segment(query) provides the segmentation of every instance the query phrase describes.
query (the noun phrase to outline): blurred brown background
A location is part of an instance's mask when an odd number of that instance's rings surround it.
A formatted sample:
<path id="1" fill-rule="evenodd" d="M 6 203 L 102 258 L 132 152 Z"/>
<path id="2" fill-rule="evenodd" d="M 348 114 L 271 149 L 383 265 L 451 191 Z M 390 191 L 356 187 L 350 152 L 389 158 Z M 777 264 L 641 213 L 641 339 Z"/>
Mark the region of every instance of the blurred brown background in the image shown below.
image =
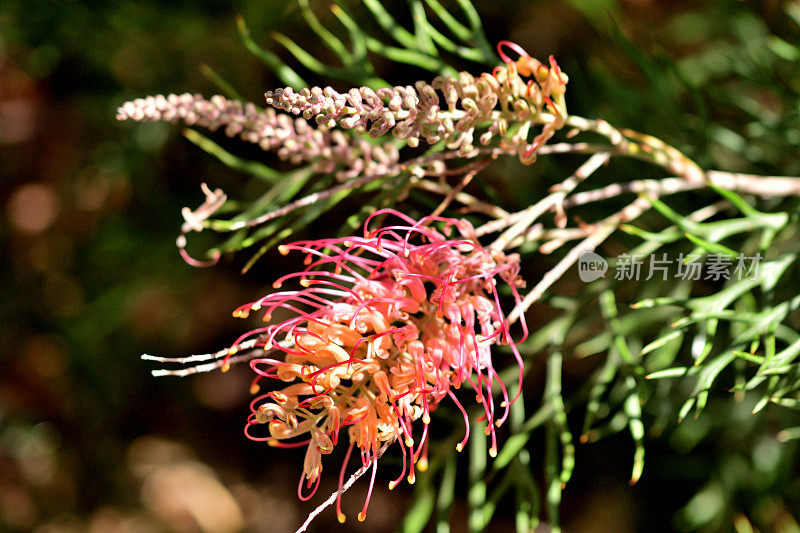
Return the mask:
<path id="1" fill-rule="evenodd" d="M 246 97 L 260 103 L 264 90 L 278 83 L 239 41 L 234 18 L 241 13 L 257 41 L 274 50 L 268 32 L 278 28 L 314 51 L 320 45 L 307 37 L 296 8 L 289 0 L 188 1 L 89 1 L 3 0 L 0 9 L 0 285 L 0 530 L 50 532 L 85 531 L 293 531 L 315 504 L 298 502 L 295 493 L 303 452 L 277 450 L 246 440 L 241 432 L 247 413 L 249 371 L 246 367 L 184 379 L 152 378 L 140 353 L 171 355 L 211 352 L 226 345 L 247 327 L 229 314 L 239 304 L 266 290 L 280 268 L 275 255 L 268 255 L 252 273 L 240 277 L 241 259 L 227 259 L 213 269 L 194 269 L 181 262 L 174 245 L 183 206 L 199 206 L 201 181 L 231 191 L 246 190 L 247 180 L 182 139 L 179 128 L 166 124 L 119 124 L 114 120 L 116 107 L 126 100 L 150 94 L 188 91 L 214 95 L 216 88 L 200 71 L 209 64 Z M 751 92 L 792 124 L 746 130 L 735 104 L 712 100 L 701 110 L 692 91 L 719 82 L 708 74 L 724 62 L 723 77 L 749 76 L 714 54 L 717 45 L 744 46 L 774 34 L 797 38 L 782 2 L 681 2 L 641 0 L 498 2 L 477 1 L 491 43 L 509 37 L 537 56 L 556 55 L 571 79 L 571 110 L 660 135 L 688 150 L 704 164 L 731 169 L 800 171 L 797 157 L 788 162 L 780 147 L 797 147 L 797 109 L 781 109 L 779 99 L 752 81 Z M 691 475 L 704 456 L 685 457 L 681 465 L 658 461 L 668 442 L 652 445 L 644 480 L 635 489 L 627 486 L 631 444 L 622 438 L 579 448 L 577 477 L 567 490 L 564 518 L 570 531 L 625 531 L 675 528 L 674 515 L 703 480 Z M 344 497 L 351 520 L 334 530 L 335 512 L 325 512 L 311 531 L 393 531 L 411 495 L 405 484 L 389 494 L 383 482 L 376 490 L 365 525 L 354 521 L 367 487 L 360 484 Z M 696 58 L 680 72 L 698 76 L 676 90 L 672 77 L 656 78 L 635 60 L 639 52 L 654 66 Z M 319 494 L 332 491 L 341 453 L 326 461 L 327 473 Z M 508 508 L 499 512 L 497 531 L 513 527 Z M 466 529 L 457 501 L 452 530 Z M 796 134 L 769 141 L 776 128 Z M 326 1 L 313 4 L 324 18 Z M 388 81 L 406 82 L 384 69 Z M 614 37 L 618 29 L 629 41 Z"/>

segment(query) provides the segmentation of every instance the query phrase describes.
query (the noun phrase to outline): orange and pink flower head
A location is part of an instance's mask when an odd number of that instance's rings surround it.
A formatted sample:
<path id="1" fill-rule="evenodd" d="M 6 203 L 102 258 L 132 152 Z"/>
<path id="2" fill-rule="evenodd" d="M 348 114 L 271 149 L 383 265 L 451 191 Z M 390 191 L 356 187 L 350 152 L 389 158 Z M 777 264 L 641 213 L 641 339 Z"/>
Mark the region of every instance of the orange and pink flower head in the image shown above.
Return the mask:
<path id="1" fill-rule="evenodd" d="M 275 323 L 242 336 L 229 351 L 232 355 L 246 338 L 258 336 L 257 344 L 272 353 L 249 362 L 256 375 L 252 390 L 257 393 L 263 377 L 284 382 L 286 386 L 254 398 L 245 431 L 248 437 L 280 447 L 308 446 L 298 492 L 301 499 L 309 499 L 319 485 L 323 455 L 331 453 L 341 437 L 350 441 L 339 479 L 341 485 L 351 452 L 357 447 L 364 466 L 373 465 L 368 495 L 359 519 L 363 521 L 374 482 L 380 448 L 396 440 L 403 452 L 403 470 L 390 485 L 392 489 L 408 474 L 408 481 L 414 483 L 415 467 L 424 470 L 427 464 L 428 429 L 433 411 L 448 396 L 464 417 L 467 432 L 457 447 L 461 451 L 469 437 L 469 417 L 454 391 L 466 383 L 474 390 L 491 443 L 490 454 L 497 454 L 495 428 L 506 420 L 512 399 L 493 365 L 491 347 L 496 344 L 508 344 L 519 366 L 520 386 L 523 363 L 509 332 L 509 324 L 500 306 L 499 281 L 508 286 L 514 299 L 519 300 L 518 289 L 521 285 L 518 256 L 486 249 L 475 238 L 472 226 L 465 220 L 429 216 L 417 221 L 394 210 L 384 209 L 373 214 L 366 222 L 363 236 L 302 241 L 280 246 L 280 253 L 305 253 L 305 269 L 279 278 L 274 285 L 276 291 L 237 309 L 233 315 L 245 317 L 252 311 L 265 310 L 264 320 Z M 296 290 L 280 290 L 291 281 L 301 286 Z M 374 220 L 384 220 L 383 227 L 369 229 Z M 312 494 L 303 495 L 303 481 Z M 345 520 L 337 500 L 339 519 Z M 265 424 L 266 431 L 254 431 Z"/>

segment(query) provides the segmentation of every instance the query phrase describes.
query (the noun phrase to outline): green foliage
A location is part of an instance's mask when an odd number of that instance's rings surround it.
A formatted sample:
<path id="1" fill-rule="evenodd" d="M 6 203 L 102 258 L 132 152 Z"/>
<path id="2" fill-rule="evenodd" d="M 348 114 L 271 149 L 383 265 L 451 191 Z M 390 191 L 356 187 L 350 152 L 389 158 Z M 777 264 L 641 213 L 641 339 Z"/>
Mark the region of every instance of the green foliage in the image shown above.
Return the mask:
<path id="1" fill-rule="evenodd" d="M 526 365 L 525 390 L 513 407 L 495 458 L 489 458 L 481 424 L 475 423 L 467 451 L 454 452 L 462 429 L 442 405 L 442 432 L 431 445 L 428 471 L 419 473 L 401 531 L 486 530 L 513 523 L 519 532 L 572 522 L 581 509 L 563 507 L 585 483 L 582 462 L 595 446 L 624 446 L 624 476 L 646 497 L 661 483 L 680 483 L 680 490 L 640 505 L 652 514 L 645 527 L 671 513 L 674 528 L 690 531 L 796 529 L 800 385 L 800 290 L 796 238 L 800 228 L 797 196 L 724 186 L 732 171 L 800 175 L 800 10 L 791 2 L 761 5 L 719 0 L 661 10 L 653 2 L 636 9 L 619 1 L 549 3 L 520 7 L 501 17 L 495 4 L 465 0 L 337 1 L 333 7 L 300 0 L 267 6 L 281 16 L 261 21 L 264 5 L 246 2 L 218 28 L 218 14 L 199 15 L 184 3 L 139 7 L 130 2 L 98 10 L 83 4 L 9 2 L 0 9 L 3 46 L 25 41 L 28 50 L 14 59 L 37 80 L 55 79 L 53 93 L 67 101 L 59 114 L 95 121 L 76 136 L 105 139 L 73 170 L 66 159 L 52 159 L 52 167 L 79 177 L 66 183 L 66 206 L 91 168 L 113 169 L 133 202 L 133 214 L 110 208 L 102 219 L 70 218 L 44 243 L 30 236 L 32 253 L 67 242 L 80 258 L 63 270 L 42 273 L 49 280 L 80 280 L 77 311 L 60 313 L 66 299 L 27 289 L 37 270 L 15 252 L 4 258 L 2 279 L 9 301 L 3 315 L 8 331 L 2 345 L 11 353 L 39 323 L 69 348 L 69 379 L 61 390 L 82 391 L 76 408 L 50 407 L 50 400 L 33 395 L 37 410 L 54 409 L 54 425 L 34 426 L 44 415 L 13 419 L 0 409 L 2 443 L 29 442 L 56 450 L 56 431 L 80 433 L 84 447 L 67 450 L 63 461 L 94 465 L 99 488 L 81 488 L 82 505 L 105 504 L 124 468 L 125 435 L 174 426 L 186 429 L 213 416 L 206 411 L 161 413 L 176 393 L 127 373 L 133 361 L 119 355 L 160 346 L 166 351 L 188 351 L 210 319 L 199 316 L 213 306 L 234 306 L 238 296 L 205 288 L 214 278 L 173 268 L 166 234 L 177 225 L 176 203 L 188 204 L 185 181 L 207 181 L 232 193 L 229 201 L 202 224 L 208 231 L 190 241 L 190 249 L 207 246 L 210 254 L 249 254 L 243 270 L 268 257 L 279 242 L 317 232 L 351 234 L 378 207 L 397 206 L 416 217 L 438 209 L 480 225 L 514 215 L 547 197 L 554 201 L 508 236 L 509 246 L 524 255 L 525 277 L 534 288 L 561 264 L 567 267 L 530 307 L 531 336 L 520 346 Z M 231 99 L 263 102 L 262 68 L 269 69 L 269 84 L 299 88 L 326 83 L 377 88 L 457 73 L 456 65 L 478 75 L 501 64 L 483 30 L 482 20 L 515 25 L 488 28 L 493 36 L 517 35 L 542 51 L 539 23 L 552 28 L 557 59 L 571 78 L 566 98 L 578 136 L 554 138 L 568 155 L 543 153 L 533 167 L 521 167 L 513 158 L 461 157 L 440 143 L 424 151 L 385 136 L 370 143 L 399 147 L 403 158 L 442 158 L 445 170 L 436 176 L 420 164 L 377 180 L 339 179 L 307 165 L 293 165 L 215 134 L 190 128 L 175 142 L 160 125 L 142 125 L 110 142 L 105 118 L 120 101 L 143 92 L 215 87 Z M 749 278 L 715 280 L 613 279 L 616 256 L 731 257 L 761 255 L 758 272 Z M 596 250 L 611 261 L 609 276 L 585 286 L 567 260 L 586 238 L 600 235 Z M 543 191 L 573 180 L 581 154 L 606 153 L 610 161 L 568 190 Z M 637 182 L 638 186 L 585 204 L 575 200 L 580 194 Z M 182 156 L 184 137 L 230 169 Z M 109 433 L 113 420 L 138 420 L 145 403 L 154 422 Z M 705 176 L 725 178 L 681 189 L 696 167 L 724 170 Z M 91 72 L 84 95 L 69 85 L 71 71 Z M 193 172 L 164 189 L 160 179 L 182 165 Z M 259 223 L 263 217 L 314 194 L 320 199 Z M 643 212 L 631 220 L 613 217 L 637 200 Z M 29 374 L 17 370 L 2 385 L 13 391 Z M 40 487 L 41 500 L 61 502 L 64 493 Z M 596 117 L 655 136 L 660 140 L 578 116 Z M 181 318 L 158 326 L 144 319 L 166 314 Z M 100 453 L 84 443 L 104 440 L 111 434 L 111 444 Z M 80 227 L 100 225 L 92 247 Z M 154 279 L 127 281 L 131 270 L 147 272 Z M 515 389 L 515 371 L 501 373 L 510 390 Z M 133 414 L 124 404 L 130 390 L 136 400 Z M 4 165 L 18 156 L 2 145 Z M 158 160 L 166 145 L 173 155 L 163 163 Z M 215 293 L 195 302 L 189 293 Z M 199 442 L 207 436 L 202 428 L 191 434 Z M 157 303 L 136 314 L 151 296 Z M 131 48 L 108 46 L 121 39 Z M 50 515 L 65 515 L 54 503 Z"/>
<path id="2" fill-rule="evenodd" d="M 692 413 L 695 427 L 709 408 L 719 413 L 725 403 L 752 405 L 753 420 L 771 404 L 782 410 L 800 405 L 800 336 L 796 334 L 800 289 L 796 273 L 796 246 L 790 241 L 800 230 L 795 200 L 759 201 L 711 183 L 687 212 L 646 191 L 641 197 L 657 216 L 616 225 L 631 237 L 629 254 L 680 253 L 700 261 L 714 255 L 735 261 L 743 256 L 764 258 L 753 276 L 710 285 L 686 280 L 667 283 L 656 278 L 638 281 L 602 280 L 586 287 L 572 303 L 545 291 L 543 300 L 561 312 L 537 330 L 523 347 L 529 370 L 537 352 L 546 352 L 546 374 L 542 396 L 515 403 L 511 431 L 491 464 L 486 462 L 486 446 L 480 427 L 473 427 L 468 460 L 467 523 L 470 531 L 483 531 L 491 522 L 500 501 L 514 494 L 517 531 L 527 531 L 538 523 L 543 508 L 549 525 L 558 529 L 562 494 L 575 466 L 575 442 L 569 420 L 582 418 L 581 442 L 593 442 L 624 431 L 633 443 L 631 484 L 646 473 L 644 457 L 648 435 L 674 431 L 677 439 L 685 430 L 675 424 Z M 749 11 L 734 14 L 732 41 L 707 39 L 705 17 L 722 23 L 723 5 L 676 15 L 665 23 L 668 39 L 701 44 L 678 61 L 649 55 L 626 36 L 624 29 L 603 19 L 606 12 L 578 2 L 577 7 L 617 42 L 650 85 L 632 101 L 609 71 L 590 70 L 611 111 L 625 123 L 636 121 L 644 131 L 679 136 L 682 145 L 703 164 L 717 164 L 726 169 L 762 169 L 795 174 L 798 160 L 789 155 L 800 139 L 796 113 L 777 110 L 797 108 L 798 87 L 774 82 L 781 72 L 797 72 L 800 50 L 788 41 L 771 34 Z M 459 21 L 436 0 L 408 2 L 413 28 L 403 27 L 379 2 L 364 0 L 364 6 L 393 44 L 388 44 L 366 33 L 343 7 L 332 9 L 350 37 L 350 49 L 323 24 L 305 0 L 299 3 L 310 28 L 340 61 L 342 67 L 328 67 L 282 34 L 274 37 L 304 67 L 316 75 L 374 87 L 386 86 L 366 59 L 368 52 L 439 74 L 453 75 L 441 51 L 490 65 L 496 62 L 471 5 L 459 2 L 468 23 Z M 448 531 L 458 462 L 452 449 L 433 454 L 429 470 L 420 476 L 402 531 L 417 532 L 435 518 L 437 532 Z M 676 518 L 676 526 L 693 530 L 718 527 L 733 520 L 734 503 L 751 479 L 742 472 L 737 478 L 725 475 L 738 451 L 718 457 L 719 470 Z M 659 140 L 571 117 L 571 126 L 604 135 L 612 144 L 595 148 L 634 156 L 690 179 L 695 164 Z M 565 359 L 604 355 L 579 392 L 566 392 L 562 385 Z M 401 175 L 385 186 L 369 183 L 378 192 L 340 231 L 351 231 L 369 210 L 396 202 L 407 176 Z M 321 215 L 327 207 L 319 206 L 283 226 L 271 224 L 259 238 L 269 239 L 262 251 L 305 226 L 301 222 Z M 758 523 L 762 495 L 745 500 L 737 527 L 751 519 Z M 543 488 L 540 494 L 530 452 L 542 446 Z M 755 422 L 748 425 L 762 447 L 777 446 Z M 280 72 L 293 70 L 260 51 L 259 55 Z M 446 37 L 427 17 L 434 13 L 452 36 Z M 800 433 L 788 427 L 780 434 L 784 440 L 797 437 Z M 726 123 L 708 123 L 709 115 L 730 117 Z M 724 414 L 715 424 L 725 428 L 733 420 Z M 711 437 L 713 422 L 696 441 Z M 297 87 L 298 79 L 283 76 L 284 83 Z M 331 199 L 334 203 L 349 195 L 343 190 Z M 525 408 L 540 404 L 526 420 Z M 777 495 L 762 483 L 761 494 Z M 722 397 L 727 389 L 734 399 Z M 652 105 L 657 113 L 643 111 Z"/>

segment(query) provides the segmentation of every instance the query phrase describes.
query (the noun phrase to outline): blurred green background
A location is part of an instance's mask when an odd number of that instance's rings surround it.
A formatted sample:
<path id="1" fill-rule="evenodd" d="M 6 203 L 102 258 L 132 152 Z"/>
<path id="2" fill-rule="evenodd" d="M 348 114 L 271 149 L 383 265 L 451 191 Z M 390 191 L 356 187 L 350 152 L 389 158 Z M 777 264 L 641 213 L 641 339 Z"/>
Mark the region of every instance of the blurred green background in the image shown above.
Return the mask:
<path id="1" fill-rule="evenodd" d="M 208 65 L 255 103 L 278 82 L 240 42 L 234 18 L 242 14 L 258 43 L 277 51 L 268 34 L 278 28 L 311 50 L 323 53 L 308 36 L 296 7 L 289 0 L 88 2 L 84 1 L 3 0 L 0 5 L 0 241 L 0 531 L 290 531 L 313 506 L 296 501 L 295 491 L 303 452 L 279 451 L 246 440 L 241 431 L 247 412 L 249 369 L 182 379 L 153 379 L 139 354 L 177 355 L 215 351 L 245 329 L 230 313 L 237 305 L 265 291 L 282 264 L 274 253 L 244 277 L 238 274 L 242 261 L 234 257 L 211 269 L 193 269 L 182 262 L 174 245 L 183 207 L 201 204 L 200 182 L 229 191 L 246 190 L 249 181 L 191 145 L 172 124 L 118 124 L 115 109 L 124 101 L 149 94 L 181 92 L 217 93 L 201 66 Z M 535 58 L 554 54 L 570 77 L 570 111 L 663 137 L 709 168 L 800 176 L 800 40 L 800 3 L 776 1 L 591 0 L 511 2 L 476 0 L 491 43 L 506 38 L 522 44 Z M 627 487 L 631 446 L 623 437 L 579 447 L 577 476 L 565 492 L 564 520 L 567 531 L 616 531 L 688 529 L 704 523 L 707 530 L 729 529 L 746 508 L 767 531 L 797 527 L 797 465 L 771 449 L 769 418 L 751 419 L 745 404 L 650 440 L 644 478 L 636 487 Z M 338 531 L 392 531 L 411 494 L 406 487 L 376 490 L 366 525 L 352 521 L 366 489 L 360 483 L 344 498 L 352 519 Z M 696 501 L 692 496 L 714 476 L 733 479 L 719 497 Z M 425 74 L 380 63 L 381 73 L 390 83 Z M 326 531 L 336 519 L 327 511 L 311 531 Z M 455 512 L 452 530 L 465 531 L 465 522 Z M 327 21 L 327 1 L 311 3 Z M 498 530 L 513 524 L 501 511 Z M 326 478 L 320 493 L 330 492 L 335 480 Z M 689 517 L 697 513 L 711 516 L 705 523 Z M 732 483 L 745 493 L 724 491 Z M 577 364 L 575 379 L 587 371 Z M 400 1 L 386 4 L 402 12 Z"/>

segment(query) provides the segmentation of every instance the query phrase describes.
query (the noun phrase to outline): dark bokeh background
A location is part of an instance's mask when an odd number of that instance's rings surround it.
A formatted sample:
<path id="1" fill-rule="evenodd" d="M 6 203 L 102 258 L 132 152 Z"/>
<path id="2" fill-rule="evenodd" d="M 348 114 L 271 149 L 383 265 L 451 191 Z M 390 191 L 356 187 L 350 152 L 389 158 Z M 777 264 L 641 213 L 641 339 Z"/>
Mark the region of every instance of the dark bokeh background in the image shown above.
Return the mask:
<path id="1" fill-rule="evenodd" d="M 163 124 L 118 124 L 114 111 L 123 101 L 149 94 L 190 91 L 213 95 L 217 89 L 201 72 L 201 64 L 210 65 L 246 97 L 258 102 L 276 79 L 240 44 L 234 17 L 245 17 L 256 40 L 268 47 L 270 30 L 279 29 L 315 51 L 296 9 L 288 0 L 91 2 L 87 1 L 4 0 L 0 5 L 0 433 L 0 531 L 289 531 L 298 525 L 312 506 L 299 503 L 294 494 L 303 454 L 276 450 L 245 440 L 241 431 L 247 410 L 248 369 L 182 379 L 152 379 L 140 353 L 181 354 L 209 352 L 226 345 L 245 328 L 229 311 L 266 288 L 280 268 L 270 254 L 247 276 L 237 274 L 242 261 L 233 258 L 212 269 L 194 269 L 181 262 L 174 245 L 183 206 L 199 206 L 201 181 L 233 192 L 247 187 L 247 178 L 229 170 L 180 136 L 180 128 Z M 571 77 L 570 110 L 658 135 L 688 151 L 704 165 L 731 170 L 800 173 L 797 69 L 774 59 L 773 46 L 792 56 L 775 38 L 797 43 L 797 26 L 783 2 L 686 2 L 647 0 L 499 2 L 477 1 L 491 42 L 510 37 L 541 58 L 554 53 Z M 621 438 L 579 448 L 577 477 L 567 490 L 564 517 L 569 530 L 614 531 L 679 527 L 675 514 L 704 482 L 704 467 L 717 453 L 713 442 L 693 455 L 677 456 L 667 440 L 652 442 L 644 479 L 636 488 L 627 487 L 631 444 Z M 376 491 L 366 525 L 350 522 L 339 531 L 391 531 L 409 500 L 405 485 L 388 494 L 383 485 Z M 345 498 L 353 521 L 366 489 L 359 485 Z M 408 68 L 395 75 L 385 64 L 381 73 L 390 81 L 407 82 Z M 314 531 L 324 531 L 335 517 L 327 511 Z M 454 531 L 465 529 L 459 511 L 456 503 Z M 332 479 L 325 479 L 321 494 L 331 490 Z M 325 1 L 314 5 L 324 17 Z"/>

